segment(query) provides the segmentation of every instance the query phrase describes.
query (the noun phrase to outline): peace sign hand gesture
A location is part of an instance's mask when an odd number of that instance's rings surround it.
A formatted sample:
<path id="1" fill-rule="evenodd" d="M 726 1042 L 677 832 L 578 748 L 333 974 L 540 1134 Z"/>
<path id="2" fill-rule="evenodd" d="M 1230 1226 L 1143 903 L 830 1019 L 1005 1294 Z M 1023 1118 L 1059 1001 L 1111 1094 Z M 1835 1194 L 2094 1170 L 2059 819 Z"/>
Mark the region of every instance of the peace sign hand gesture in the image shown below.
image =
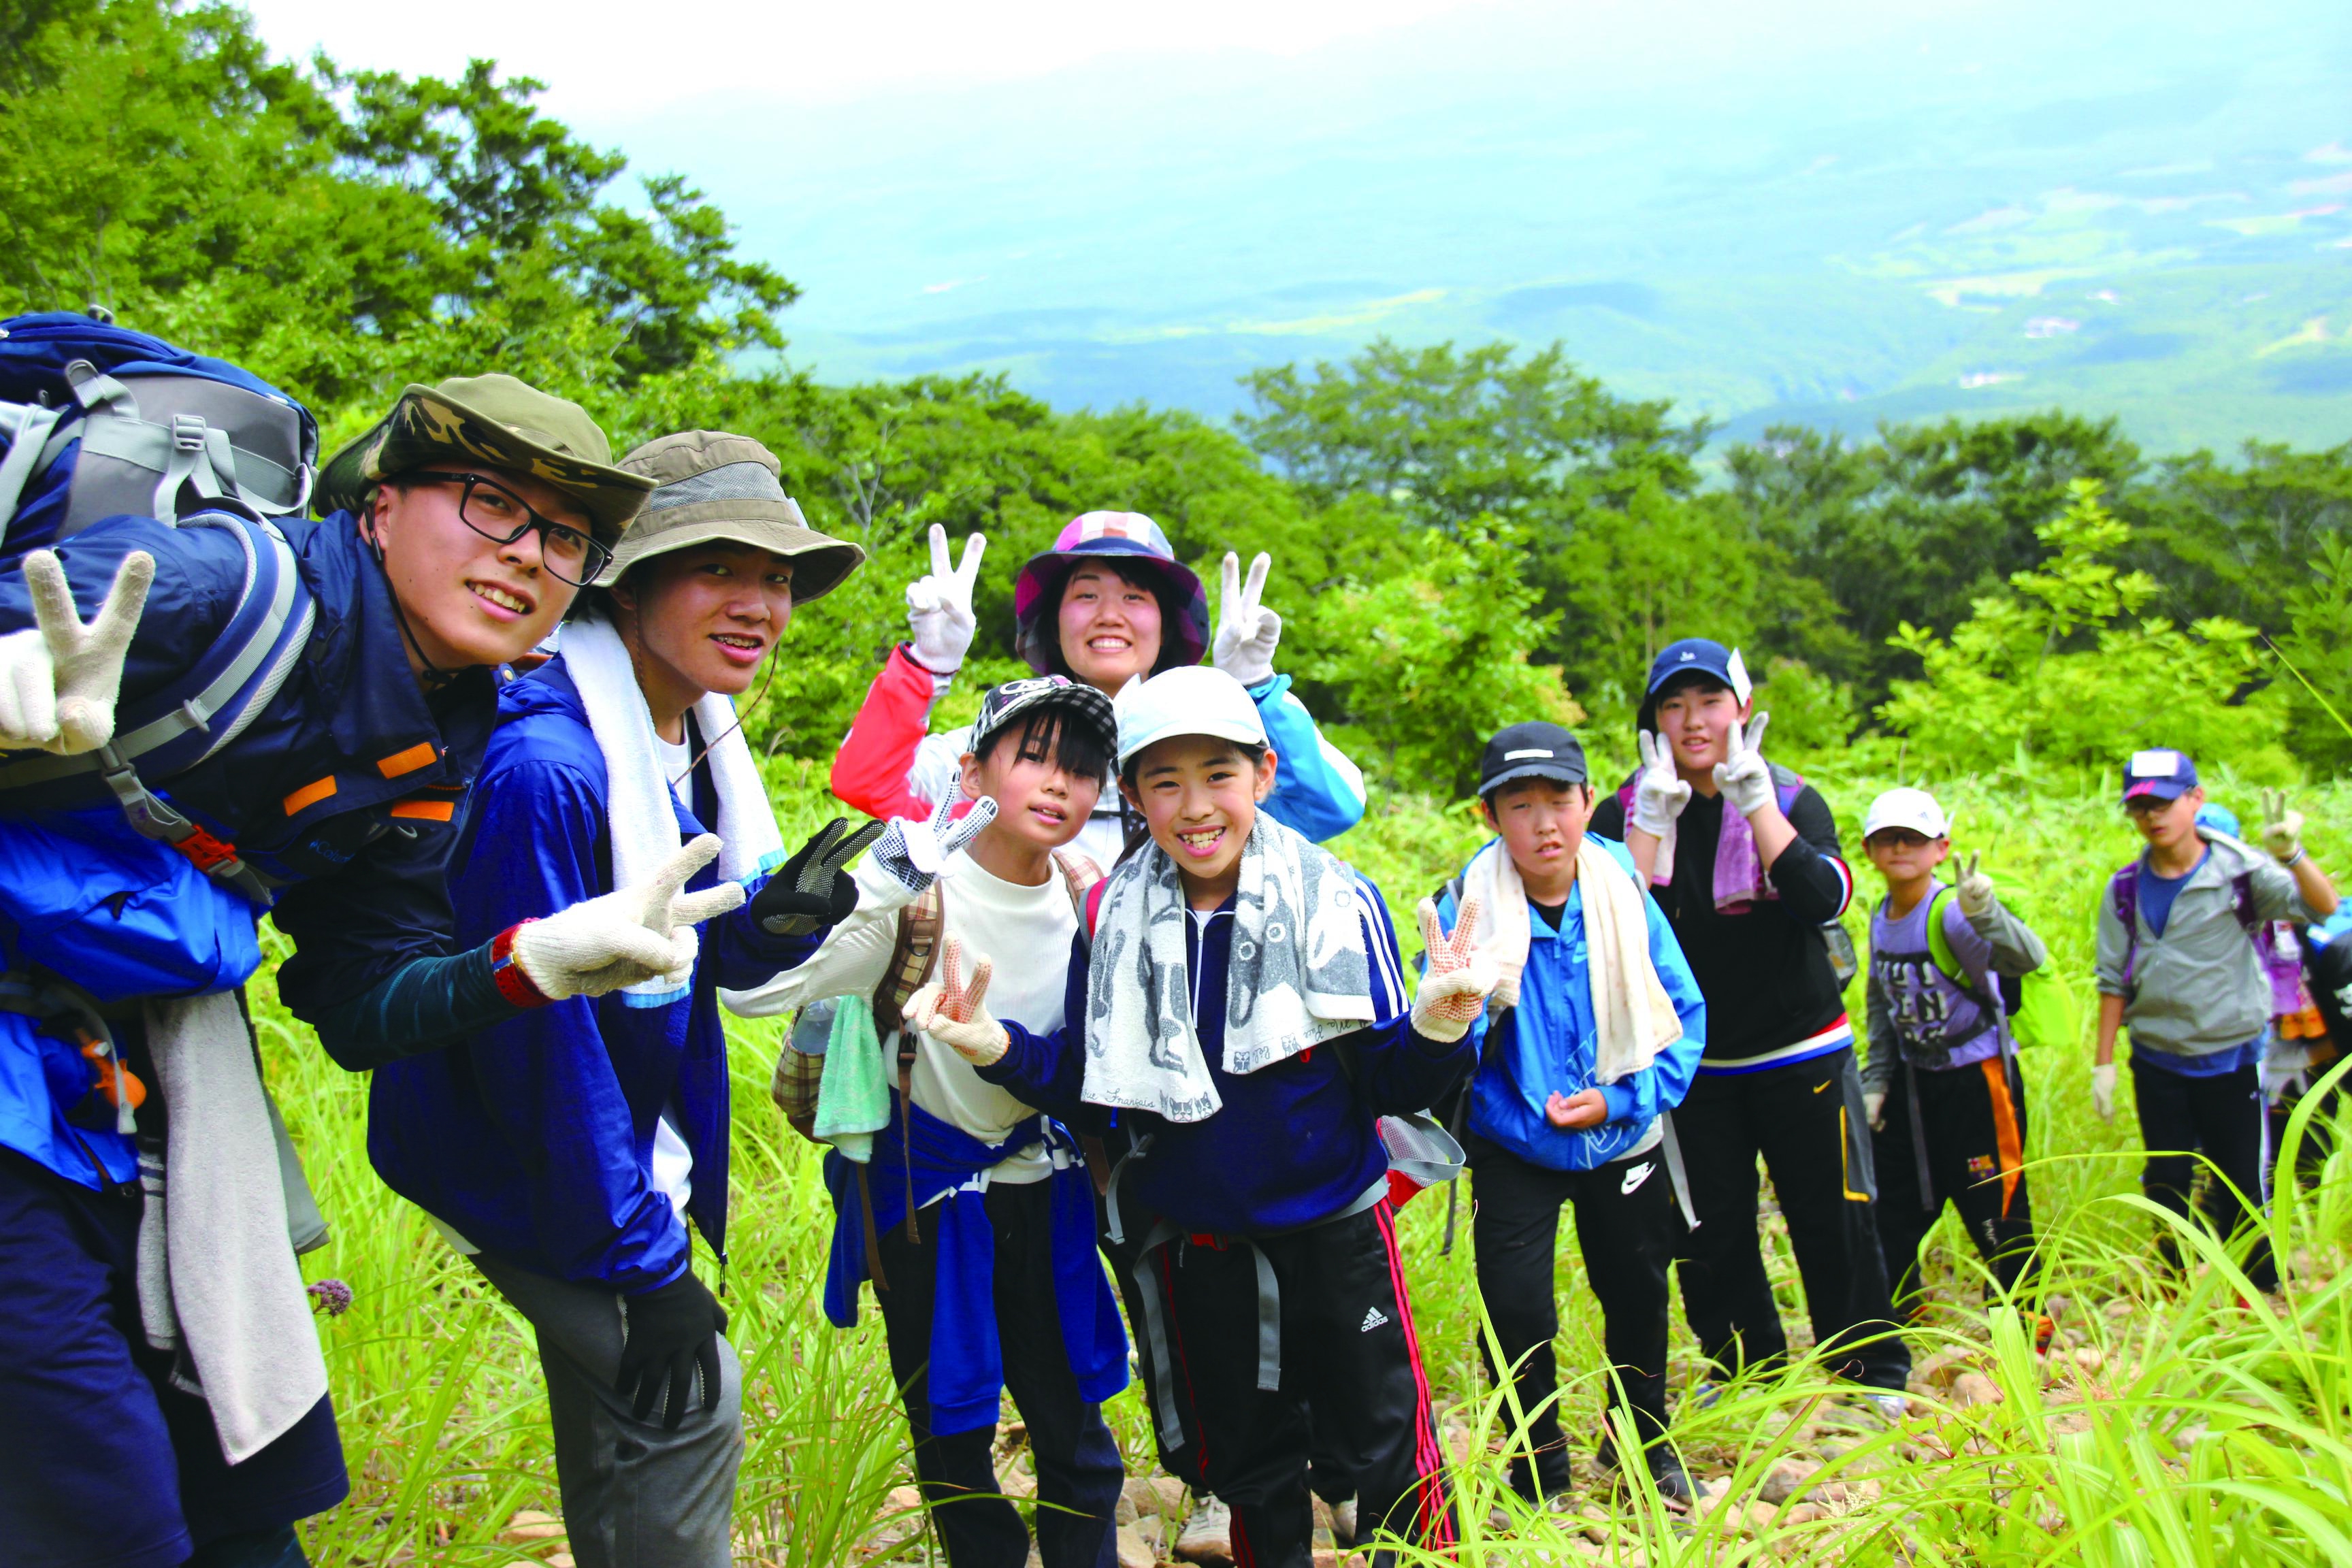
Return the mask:
<path id="1" fill-rule="evenodd" d="M 845 817 L 835 817 L 772 875 L 751 902 L 751 915 L 768 933 L 780 936 L 803 935 L 825 926 L 837 925 L 855 910 L 857 895 L 856 882 L 843 868 L 886 832 L 886 824 L 871 820 L 851 832 Z"/>
<path id="2" fill-rule="evenodd" d="M 2260 796 L 2263 820 L 2262 837 L 2264 848 L 2279 862 L 2291 865 L 2302 857 L 2300 836 L 2305 824 L 2302 814 L 2289 807 L 2284 790 L 2263 789 Z"/>
<path id="3" fill-rule="evenodd" d="M 696 893 L 683 891 L 686 883 L 718 857 L 721 840 L 706 833 L 679 848 L 645 882 L 576 903 L 545 918 L 524 922 L 514 930 L 511 951 L 514 962 L 544 996 L 556 1001 L 575 995 L 595 996 L 660 977 L 683 977 L 695 963 L 698 949 L 694 926 L 743 904 L 744 887 L 731 880 Z"/>
<path id="4" fill-rule="evenodd" d="M 1673 759 L 1672 748 L 1663 736 L 1645 730 L 1636 732 L 1642 767 L 1637 775 L 1632 826 L 1664 842 L 1692 796 L 1692 786 L 1679 776 Z"/>
<path id="5" fill-rule="evenodd" d="M 1972 851 L 1965 868 L 1957 880 L 1956 894 L 1962 913 L 1970 918 L 1981 917 L 1996 908 L 1997 900 L 1993 879 L 1979 868 L 1981 852 Z"/>
<path id="6" fill-rule="evenodd" d="M 0 749 L 40 749 L 67 756 L 95 751 L 113 739 L 116 704 L 126 656 L 155 574 L 153 558 L 143 551 L 126 553 L 98 614 L 86 625 L 80 620 L 66 574 L 54 551 L 41 550 L 26 556 L 23 570 L 36 626 L 0 637 Z"/>
<path id="7" fill-rule="evenodd" d="M 1458 1041 L 1482 1012 L 1500 976 L 1496 963 L 1476 945 L 1475 933 L 1481 909 L 1480 900 L 1473 896 L 1464 900 L 1454 933 L 1445 934 L 1434 901 L 1423 899 L 1417 911 L 1426 955 L 1426 967 L 1416 993 L 1412 1012 L 1412 1027 L 1424 1038 L 1444 1042 Z"/>
<path id="8" fill-rule="evenodd" d="M 1010 1047 L 1009 1032 L 985 1010 L 982 1003 L 992 974 L 992 962 L 983 954 L 976 957 L 969 984 L 962 980 L 964 950 L 959 938 L 948 936 L 940 958 L 940 978 L 926 985 L 910 999 L 905 1016 L 916 1029 L 945 1043 L 976 1066 L 988 1066 L 1001 1059 Z"/>
<path id="9" fill-rule="evenodd" d="M 948 861 L 996 818 L 1000 806 L 993 797 L 983 795 L 974 802 L 960 820 L 954 815 L 957 803 L 953 798 L 941 799 L 928 820 L 893 819 L 874 844 L 875 864 L 906 889 L 909 895 L 919 896 L 940 877 L 950 874 Z"/>
<path id="10" fill-rule="evenodd" d="M 959 669 L 974 637 L 973 590 L 987 542 L 982 533 L 968 534 L 961 563 L 951 566 L 945 528 L 934 523 L 929 530 L 930 573 L 909 584 L 906 590 L 914 660 L 939 675 L 950 675 Z"/>
<path id="11" fill-rule="evenodd" d="M 1238 554 L 1228 551 L 1223 562 L 1218 621 L 1213 648 L 1212 663 L 1247 688 L 1270 679 L 1282 629 L 1281 616 L 1259 602 L 1271 563 L 1270 553 L 1262 552 L 1254 558 L 1245 586 L 1242 582 Z"/>
<path id="12" fill-rule="evenodd" d="M 1769 722 L 1769 713 L 1757 713 L 1744 724 L 1735 722 L 1727 735 L 1727 759 L 1714 767 L 1713 774 L 1719 791 L 1743 816 L 1752 816 L 1773 802 L 1773 787 L 1769 766 L 1761 754 L 1761 742 Z"/>

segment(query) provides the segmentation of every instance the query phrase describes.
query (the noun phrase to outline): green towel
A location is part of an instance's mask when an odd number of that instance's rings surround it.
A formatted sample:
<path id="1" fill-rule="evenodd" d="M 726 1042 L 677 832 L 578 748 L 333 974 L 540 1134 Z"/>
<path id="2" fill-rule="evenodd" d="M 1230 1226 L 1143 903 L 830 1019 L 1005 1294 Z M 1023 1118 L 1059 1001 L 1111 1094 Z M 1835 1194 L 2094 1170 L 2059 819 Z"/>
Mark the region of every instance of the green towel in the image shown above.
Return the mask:
<path id="1" fill-rule="evenodd" d="M 872 1133 L 888 1125 L 890 1105 L 882 1045 L 877 1036 L 869 999 L 855 995 L 840 998 L 828 1041 L 814 1122 L 814 1135 L 832 1142 L 845 1157 L 863 1164 L 870 1159 Z"/>

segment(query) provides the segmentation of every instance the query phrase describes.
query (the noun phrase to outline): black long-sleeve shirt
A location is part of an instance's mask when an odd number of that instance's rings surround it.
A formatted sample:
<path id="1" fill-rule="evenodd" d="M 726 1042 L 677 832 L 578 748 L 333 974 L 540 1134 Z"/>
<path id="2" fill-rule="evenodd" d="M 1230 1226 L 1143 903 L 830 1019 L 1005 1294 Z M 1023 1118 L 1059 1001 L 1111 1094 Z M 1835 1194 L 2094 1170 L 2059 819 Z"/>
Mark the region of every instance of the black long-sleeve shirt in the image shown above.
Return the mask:
<path id="1" fill-rule="evenodd" d="M 1812 1053 L 1796 1048 L 1845 1026 L 1845 1007 L 1819 927 L 1843 914 L 1852 896 L 1852 875 L 1842 858 L 1833 815 L 1817 792 L 1806 784 L 1787 809 L 1797 836 L 1766 871 L 1778 898 L 1753 903 L 1738 912 L 1717 911 L 1713 901 L 1714 865 L 1725 805 L 1722 797 L 1694 794 L 1678 820 L 1673 878 L 1651 889 L 1675 931 L 1706 1002 L 1708 1030 L 1701 1073 L 1759 1068 L 1786 1051 L 1792 1058 Z M 1624 836 L 1626 813 L 1613 795 L 1600 802 L 1589 830 L 1612 838 Z"/>

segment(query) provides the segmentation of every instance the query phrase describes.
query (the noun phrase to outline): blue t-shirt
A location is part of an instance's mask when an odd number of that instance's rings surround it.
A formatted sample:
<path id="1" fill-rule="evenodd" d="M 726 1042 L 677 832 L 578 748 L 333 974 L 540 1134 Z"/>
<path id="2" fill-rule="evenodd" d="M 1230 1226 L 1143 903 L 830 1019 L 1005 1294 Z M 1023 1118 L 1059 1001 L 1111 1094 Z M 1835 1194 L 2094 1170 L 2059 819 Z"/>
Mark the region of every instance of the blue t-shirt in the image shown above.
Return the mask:
<path id="1" fill-rule="evenodd" d="M 2164 935 L 2170 910 L 2180 890 L 2210 855 L 2208 847 L 2190 870 L 2178 878 L 2169 878 L 2159 875 L 2144 860 L 2138 868 L 2138 906 L 2152 935 L 2160 938 Z"/>

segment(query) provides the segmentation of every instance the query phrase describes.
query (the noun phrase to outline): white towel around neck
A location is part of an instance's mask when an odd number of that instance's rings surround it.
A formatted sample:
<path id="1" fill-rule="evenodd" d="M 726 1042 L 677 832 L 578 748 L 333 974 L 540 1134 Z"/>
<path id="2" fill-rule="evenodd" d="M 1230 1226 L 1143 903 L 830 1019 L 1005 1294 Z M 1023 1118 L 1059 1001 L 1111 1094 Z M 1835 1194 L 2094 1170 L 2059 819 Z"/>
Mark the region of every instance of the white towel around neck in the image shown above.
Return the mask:
<path id="1" fill-rule="evenodd" d="M 606 816 L 616 889 L 647 880 L 681 844 L 671 784 L 660 764 L 651 717 L 626 647 L 609 620 L 592 618 L 568 624 L 562 637 L 561 656 L 581 697 L 607 770 Z M 784 846 L 766 790 L 729 697 L 709 692 L 692 709 L 708 756 L 718 799 L 718 822 L 706 825 L 722 839 L 717 872 L 724 879 L 745 881 L 772 869 L 784 859 Z M 659 1005 L 676 998 L 688 976 L 676 973 L 624 988 L 629 1005 Z"/>
<path id="2" fill-rule="evenodd" d="M 1597 1040 L 1595 1081 L 1612 1083 L 1650 1066 L 1658 1051 L 1682 1038 L 1683 1026 L 1650 957 L 1645 896 L 1632 876 L 1588 834 L 1577 852 L 1577 883 L 1582 891 L 1582 916 Z M 1463 876 L 1463 900 L 1477 897 L 1483 908 L 1478 942 L 1496 962 L 1502 977 L 1493 995 L 1493 1006 L 1515 1006 L 1532 934 L 1524 881 L 1499 838 L 1478 852 Z"/>

